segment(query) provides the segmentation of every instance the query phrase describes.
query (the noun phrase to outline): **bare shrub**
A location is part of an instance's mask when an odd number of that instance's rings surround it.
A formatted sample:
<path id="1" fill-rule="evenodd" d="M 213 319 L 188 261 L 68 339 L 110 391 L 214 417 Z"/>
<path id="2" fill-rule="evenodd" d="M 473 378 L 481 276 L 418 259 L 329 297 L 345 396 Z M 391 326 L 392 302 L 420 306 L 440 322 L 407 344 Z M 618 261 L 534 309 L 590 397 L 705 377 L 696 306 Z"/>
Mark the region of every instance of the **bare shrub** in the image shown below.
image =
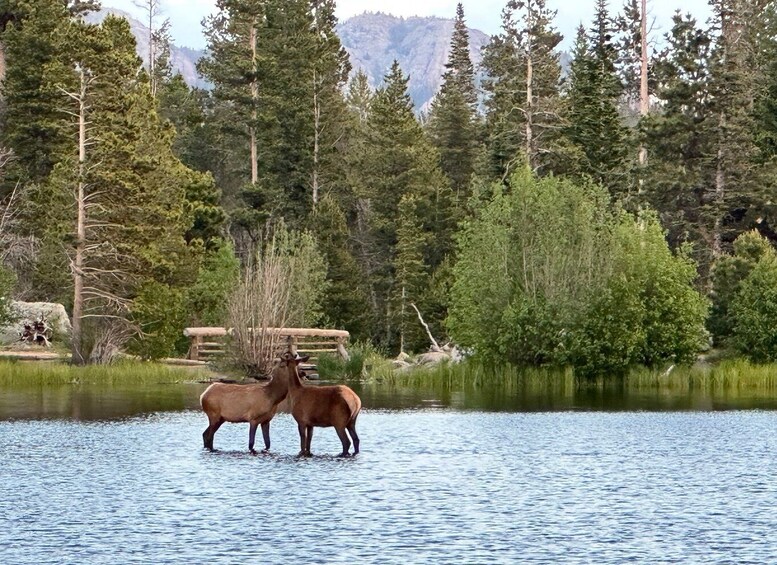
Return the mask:
<path id="1" fill-rule="evenodd" d="M 85 357 L 81 359 L 74 359 L 75 364 L 94 364 L 105 365 L 111 363 L 120 357 L 123 349 L 131 337 L 137 333 L 137 329 L 125 320 L 119 317 L 96 317 L 87 320 L 81 348 L 79 354 Z"/>
<path id="2" fill-rule="evenodd" d="M 320 298 L 325 289 L 325 266 L 317 250 L 313 239 L 309 235 L 289 232 L 281 225 L 276 228 L 275 233 L 264 242 L 245 263 L 240 280 L 230 296 L 228 308 L 230 324 L 232 328 L 231 353 L 232 362 L 250 376 L 264 377 L 270 374 L 273 361 L 286 346 L 281 336 L 282 328 L 315 323 L 320 315 Z"/>

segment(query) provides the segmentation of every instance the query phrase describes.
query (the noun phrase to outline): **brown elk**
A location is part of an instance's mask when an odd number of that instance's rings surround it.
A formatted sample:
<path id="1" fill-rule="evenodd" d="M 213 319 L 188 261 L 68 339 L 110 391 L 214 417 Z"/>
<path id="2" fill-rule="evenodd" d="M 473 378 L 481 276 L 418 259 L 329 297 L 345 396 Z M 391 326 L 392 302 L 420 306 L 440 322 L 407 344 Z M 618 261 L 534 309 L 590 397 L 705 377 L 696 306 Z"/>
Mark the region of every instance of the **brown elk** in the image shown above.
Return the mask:
<path id="1" fill-rule="evenodd" d="M 311 456 L 310 446 L 314 427 L 334 427 L 341 441 L 343 449 L 341 457 L 348 457 L 351 444 L 346 430 L 353 441 L 354 455 L 359 453 L 359 439 L 355 428 L 356 420 L 361 408 L 361 399 L 348 387 L 343 385 L 327 386 L 303 385 L 295 366 L 295 370 L 289 370 L 289 387 L 288 394 L 291 413 L 298 425 L 301 447 L 300 456 Z"/>
<path id="2" fill-rule="evenodd" d="M 296 357 L 290 353 L 284 353 L 279 363 L 273 370 L 270 382 L 265 384 L 237 384 L 215 383 L 206 389 L 200 398 L 200 403 L 209 420 L 209 425 L 203 433 L 204 447 L 213 451 L 213 441 L 215 433 L 224 422 L 240 423 L 249 422 L 249 451 L 255 454 L 254 445 L 257 428 L 260 424 L 266 450 L 270 449 L 269 425 L 277 410 L 279 405 L 287 396 L 290 377 L 292 373 L 298 379 L 297 365 L 301 362 L 306 361 L 307 357 Z"/>

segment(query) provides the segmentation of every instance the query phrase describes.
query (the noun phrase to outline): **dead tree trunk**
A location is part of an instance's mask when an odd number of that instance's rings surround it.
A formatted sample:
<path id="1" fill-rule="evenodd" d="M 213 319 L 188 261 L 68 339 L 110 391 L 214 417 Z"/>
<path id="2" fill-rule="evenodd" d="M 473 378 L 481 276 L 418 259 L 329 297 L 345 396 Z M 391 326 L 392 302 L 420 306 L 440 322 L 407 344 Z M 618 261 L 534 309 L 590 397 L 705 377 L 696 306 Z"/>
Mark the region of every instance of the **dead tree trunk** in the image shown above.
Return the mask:
<path id="1" fill-rule="evenodd" d="M 86 100 L 88 81 L 83 67 L 79 68 L 80 76 L 80 90 L 76 96 L 71 96 L 78 102 L 78 119 L 79 129 L 78 142 L 79 146 L 78 181 L 76 196 L 77 211 L 75 257 L 73 261 L 74 295 L 72 323 L 72 361 L 77 364 L 83 364 L 85 360 L 82 350 L 82 324 L 84 293 L 83 269 L 86 240 L 86 210 L 85 187 L 86 135 L 86 115 L 87 109 Z"/>
<path id="2" fill-rule="evenodd" d="M 313 106 L 314 128 L 313 151 L 312 189 L 313 209 L 317 206 L 319 195 L 319 173 L 321 121 L 321 111 L 320 102 L 318 94 L 319 89 L 317 72 L 313 72 Z"/>
<path id="3" fill-rule="evenodd" d="M 647 0 L 641 0 L 641 20 L 640 24 L 641 28 L 641 49 L 640 72 L 640 113 L 643 118 L 648 115 L 649 111 L 648 71 L 647 29 Z M 647 161 L 647 148 L 641 144 L 639 152 L 639 165 L 645 165 Z"/>
<path id="4" fill-rule="evenodd" d="M 257 70 L 257 34 L 256 23 L 255 21 L 250 30 L 249 39 L 252 56 L 252 70 L 253 74 L 250 87 L 252 103 L 252 109 L 251 116 L 252 122 L 249 128 L 251 164 L 251 184 L 255 186 L 258 182 L 258 157 L 256 131 L 256 122 L 258 115 L 257 109 L 258 93 L 258 84 L 256 76 Z"/>
<path id="5" fill-rule="evenodd" d="M 533 126 L 534 103 L 533 96 L 533 54 L 532 35 L 527 33 L 526 56 L 526 105 L 525 116 L 526 120 L 525 131 L 526 138 L 525 143 L 526 157 L 532 170 L 534 170 L 536 165 L 536 161 L 534 153 Z M 528 27 L 531 28 L 533 17 L 533 8 L 530 2 L 527 8 Z"/>

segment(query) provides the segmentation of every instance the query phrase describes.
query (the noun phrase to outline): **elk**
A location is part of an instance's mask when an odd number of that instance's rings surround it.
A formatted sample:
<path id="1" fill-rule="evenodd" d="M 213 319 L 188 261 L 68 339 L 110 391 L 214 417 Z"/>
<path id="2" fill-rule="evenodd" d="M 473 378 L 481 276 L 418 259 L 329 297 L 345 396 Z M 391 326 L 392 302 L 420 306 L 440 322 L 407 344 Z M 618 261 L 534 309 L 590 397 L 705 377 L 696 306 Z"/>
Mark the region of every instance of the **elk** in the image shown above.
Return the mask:
<path id="1" fill-rule="evenodd" d="M 249 422 L 249 451 L 255 455 L 254 447 L 256 431 L 260 423 L 266 451 L 270 449 L 270 439 L 269 430 L 270 422 L 277 411 L 279 405 L 287 396 L 290 376 L 292 372 L 297 379 L 297 365 L 308 357 L 299 358 L 287 352 L 283 354 L 278 365 L 274 368 L 269 383 L 261 384 L 238 384 L 214 383 L 205 390 L 200 398 L 200 403 L 209 420 L 209 425 L 202 434 L 205 448 L 212 451 L 214 435 L 224 422 L 238 423 Z"/>
<path id="2" fill-rule="evenodd" d="M 311 456 L 310 446 L 314 427 L 334 427 L 342 444 L 343 451 L 340 457 L 348 457 L 351 444 L 346 430 L 353 441 L 354 455 L 359 454 L 359 439 L 355 428 L 356 420 L 361 408 L 361 400 L 352 389 L 343 385 L 327 386 L 303 385 L 295 366 L 288 374 L 288 391 L 290 411 L 298 425 L 301 447 L 300 456 Z"/>

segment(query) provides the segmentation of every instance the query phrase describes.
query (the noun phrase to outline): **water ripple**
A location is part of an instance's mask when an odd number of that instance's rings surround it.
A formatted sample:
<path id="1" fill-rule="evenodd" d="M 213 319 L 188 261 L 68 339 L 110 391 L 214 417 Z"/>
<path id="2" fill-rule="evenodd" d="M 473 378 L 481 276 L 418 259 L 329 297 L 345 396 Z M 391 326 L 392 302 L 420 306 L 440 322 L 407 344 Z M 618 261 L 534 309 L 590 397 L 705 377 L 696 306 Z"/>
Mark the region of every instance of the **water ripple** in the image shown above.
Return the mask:
<path id="1" fill-rule="evenodd" d="M 432 409 L 407 411 L 365 410 L 359 421 L 363 452 L 357 458 L 337 459 L 340 446 L 333 429 L 316 429 L 313 441 L 314 458 L 299 458 L 296 426 L 288 414 L 280 414 L 272 423 L 273 452 L 254 456 L 247 453 L 247 425 L 224 425 L 217 435 L 214 454 L 200 449 L 205 417 L 197 411 L 162 413 L 111 421 L 86 423 L 63 420 L 0 422 L 0 563 L 18 564 L 215 563 L 508 563 L 767 563 L 777 561 L 777 480 L 774 476 L 777 412 L 482 413 Z"/>

